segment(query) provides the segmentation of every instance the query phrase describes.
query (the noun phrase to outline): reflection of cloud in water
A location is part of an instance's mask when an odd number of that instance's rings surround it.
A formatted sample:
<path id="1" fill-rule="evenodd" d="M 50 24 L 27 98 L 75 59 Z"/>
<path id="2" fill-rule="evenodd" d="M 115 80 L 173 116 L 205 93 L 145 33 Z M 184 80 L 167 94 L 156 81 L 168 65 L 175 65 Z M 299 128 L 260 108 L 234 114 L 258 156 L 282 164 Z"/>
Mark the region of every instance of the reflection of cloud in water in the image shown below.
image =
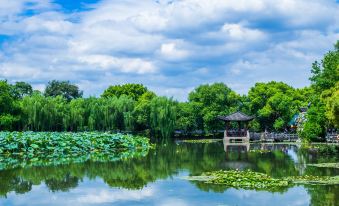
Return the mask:
<path id="1" fill-rule="evenodd" d="M 234 189 L 230 189 L 226 192 L 228 196 L 232 196 L 234 198 L 235 202 L 242 202 L 238 200 L 250 200 L 250 201 L 243 205 L 265 205 L 268 203 L 274 203 L 274 205 L 286 205 L 293 206 L 310 205 L 310 198 L 308 195 L 306 190 L 302 187 L 294 187 L 285 192 L 283 196 L 279 193 L 272 193 L 265 191 L 246 190 L 240 189 L 241 190 Z M 253 204 L 250 203 L 252 202 Z"/>
<path id="2" fill-rule="evenodd" d="M 292 159 L 295 163 L 298 163 L 298 158 L 297 154 L 294 149 L 288 149 L 288 153 L 287 153 Z"/>
<path id="3" fill-rule="evenodd" d="M 33 186 L 32 192 L 17 196 L 12 193 L 8 195 L 8 199 L 0 199 L 0 205 L 17 206 L 32 205 L 36 206 L 45 205 L 52 206 L 56 205 L 69 206 L 75 206 L 79 205 L 83 206 L 98 205 L 146 205 L 175 206 L 202 205 L 218 205 L 222 206 L 229 205 L 269 205 L 282 206 L 289 205 L 293 206 L 310 205 L 310 197 L 304 187 L 297 187 L 291 188 L 283 193 L 272 193 L 264 191 L 260 191 L 237 189 L 229 188 L 224 192 L 218 193 L 202 191 L 190 182 L 177 178 L 172 179 L 168 179 L 155 182 L 140 190 L 132 190 L 113 188 L 109 188 L 101 179 L 90 180 L 86 179 L 78 187 L 67 192 L 60 192 L 52 193 L 44 186 Z"/>
<path id="4" fill-rule="evenodd" d="M 159 204 L 161 206 L 186 206 L 190 205 L 190 204 L 181 199 L 172 198 L 170 199 L 166 199 Z"/>
<path id="5" fill-rule="evenodd" d="M 129 190 L 125 189 L 117 190 L 113 191 L 104 189 L 100 190 L 91 191 L 90 194 L 85 194 L 84 196 L 78 197 L 76 201 L 75 202 L 83 204 L 92 204 L 109 203 L 126 200 L 133 201 L 139 200 L 143 199 L 147 197 L 151 197 L 154 193 L 153 189 L 151 188 L 144 188 L 144 189 L 137 191 L 139 190 Z"/>
<path id="6" fill-rule="evenodd" d="M 32 191 L 23 195 L 18 196 L 13 192 L 9 194 L 7 199 L 0 199 L 0 205 L 13 206 L 18 205 L 22 206 L 27 205 L 41 206 L 40 205 L 56 206 L 63 205 L 61 206 L 94 205 L 111 205 L 111 203 L 119 203 L 133 201 L 142 201 L 153 196 L 155 194 L 156 188 L 154 187 L 146 187 L 140 190 L 133 190 L 112 188 L 108 188 L 106 184 L 100 179 L 96 179 L 95 181 L 89 181 L 85 178 L 85 183 L 80 184 L 77 188 L 73 189 L 68 192 L 58 192 L 52 193 L 47 189 L 45 185 L 33 186 Z"/>
<path id="7" fill-rule="evenodd" d="M 253 166 L 252 164 L 247 162 L 233 161 L 227 161 L 229 162 L 224 162 L 220 165 L 225 168 L 238 169 L 244 170 L 245 169 L 252 168 Z"/>

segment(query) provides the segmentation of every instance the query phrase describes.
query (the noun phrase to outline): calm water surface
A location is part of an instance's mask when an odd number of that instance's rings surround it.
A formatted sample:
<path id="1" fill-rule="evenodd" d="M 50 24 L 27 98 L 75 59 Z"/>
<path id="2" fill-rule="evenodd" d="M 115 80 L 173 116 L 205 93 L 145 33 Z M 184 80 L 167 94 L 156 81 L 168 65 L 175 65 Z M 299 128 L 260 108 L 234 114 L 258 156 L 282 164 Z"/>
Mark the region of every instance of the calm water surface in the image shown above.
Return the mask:
<path id="1" fill-rule="evenodd" d="M 198 175 L 203 172 L 224 169 L 249 169 L 268 174 L 274 177 L 280 177 L 302 175 L 339 175 L 339 169 L 319 168 L 307 166 L 308 163 L 329 162 L 338 162 L 338 155 L 327 156 L 299 149 L 297 145 L 269 144 L 255 144 L 239 146 L 225 146 L 222 141 L 214 143 L 205 144 L 179 143 L 169 143 L 165 145 L 159 145 L 145 157 L 107 163 L 89 162 L 59 166 L 37 167 L 23 168 L 0 171 L 0 205 L 73 205 L 158 205 L 163 206 L 210 205 L 252 205 L 339 205 L 339 186 L 297 186 L 279 189 L 275 191 L 263 191 L 236 189 L 220 185 L 213 185 L 189 181 L 182 178 L 189 175 Z M 251 152 L 257 149 L 271 150 L 265 153 Z"/>

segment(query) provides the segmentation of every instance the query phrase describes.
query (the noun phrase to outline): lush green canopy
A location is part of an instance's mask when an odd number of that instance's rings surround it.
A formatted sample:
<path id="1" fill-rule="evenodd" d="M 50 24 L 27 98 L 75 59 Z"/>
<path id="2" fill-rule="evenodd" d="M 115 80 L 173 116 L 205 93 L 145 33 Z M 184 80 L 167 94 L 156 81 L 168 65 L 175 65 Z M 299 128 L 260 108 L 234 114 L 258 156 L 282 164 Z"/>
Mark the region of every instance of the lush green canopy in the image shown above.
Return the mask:
<path id="1" fill-rule="evenodd" d="M 117 85 L 111 86 L 106 89 L 102 95 L 102 97 L 110 97 L 114 96 L 119 97 L 122 95 L 125 95 L 130 97 L 135 100 L 138 100 L 142 95 L 148 91 L 148 90 L 144 85 L 140 84 L 125 84 L 123 85 Z"/>
<path id="2" fill-rule="evenodd" d="M 70 83 L 69 81 L 60 81 L 54 80 L 49 82 L 45 90 L 45 96 L 47 97 L 51 97 L 62 96 L 69 101 L 72 99 L 74 99 L 82 97 L 83 93 L 83 92 L 79 90 L 78 86 L 75 85 Z"/>

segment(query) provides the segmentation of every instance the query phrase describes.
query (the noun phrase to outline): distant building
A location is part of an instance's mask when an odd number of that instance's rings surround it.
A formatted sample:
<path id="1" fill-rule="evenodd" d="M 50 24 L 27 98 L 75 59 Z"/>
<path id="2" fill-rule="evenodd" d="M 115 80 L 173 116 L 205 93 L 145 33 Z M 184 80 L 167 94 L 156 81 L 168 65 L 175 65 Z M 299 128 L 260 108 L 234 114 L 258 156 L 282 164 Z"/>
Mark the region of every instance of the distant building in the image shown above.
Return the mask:
<path id="1" fill-rule="evenodd" d="M 300 108 L 299 109 L 299 113 L 298 113 L 294 115 L 289 123 L 289 124 L 291 128 L 296 130 L 298 129 L 302 129 L 302 126 L 303 124 L 306 120 L 306 112 L 307 114 L 308 107 L 302 107 Z"/>

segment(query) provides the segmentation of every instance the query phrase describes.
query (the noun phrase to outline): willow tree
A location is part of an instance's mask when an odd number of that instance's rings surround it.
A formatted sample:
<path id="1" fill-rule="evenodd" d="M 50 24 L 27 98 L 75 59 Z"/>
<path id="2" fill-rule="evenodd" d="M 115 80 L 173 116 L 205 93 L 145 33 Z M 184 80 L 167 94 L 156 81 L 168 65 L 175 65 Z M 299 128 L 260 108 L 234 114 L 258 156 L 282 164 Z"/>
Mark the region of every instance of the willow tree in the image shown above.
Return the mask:
<path id="1" fill-rule="evenodd" d="M 104 116 L 103 105 L 104 105 L 103 101 L 105 100 L 101 99 L 97 99 L 92 97 L 92 98 L 87 99 L 86 106 L 87 120 L 87 124 L 88 128 L 90 131 L 97 130 L 102 130 L 104 129 L 105 119 L 103 118 Z"/>
<path id="2" fill-rule="evenodd" d="M 153 92 L 148 91 L 141 96 L 136 103 L 135 106 L 133 114 L 134 118 L 134 129 L 139 130 L 139 131 L 142 130 L 150 129 L 150 104 L 153 98 L 157 97 L 156 96 Z"/>
<path id="3" fill-rule="evenodd" d="M 65 114 L 64 121 L 66 129 L 66 130 L 75 131 L 80 131 L 84 130 L 85 122 L 85 109 L 84 107 L 85 103 L 85 99 L 79 98 L 77 99 L 73 99 L 69 104 L 69 111 Z"/>
<path id="4" fill-rule="evenodd" d="M 176 112 L 177 102 L 173 101 L 171 98 L 169 99 L 165 97 L 154 97 L 150 103 L 150 120 L 152 133 L 157 136 L 159 136 L 159 135 L 164 138 L 168 138 L 169 137 L 173 134 L 175 126 L 176 120 Z"/>
<path id="5" fill-rule="evenodd" d="M 65 115 L 68 111 L 68 105 L 66 99 L 60 96 L 56 97 L 45 97 L 38 93 L 36 93 L 31 96 L 24 97 L 21 103 L 21 108 L 23 113 L 22 120 L 23 128 L 36 131 L 61 131 L 66 129 L 65 120 Z"/>
<path id="6" fill-rule="evenodd" d="M 24 125 L 24 129 L 36 131 L 39 131 L 41 128 L 41 123 L 42 111 L 41 109 L 43 104 L 44 98 L 43 96 L 35 92 L 32 96 L 28 96 L 24 97 L 21 103 L 22 113 L 23 111 L 22 120 Z"/>
<path id="7" fill-rule="evenodd" d="M 133 118 L 132 113 L 134 109 L 134 104 L 135 104 L 133 99 L 124 95 L 123 95 L 119 97 L 120 98 L 114 96 L 112 97 L 106 98 L 102 98 L 98 99 L 102 102 L 103 115 L 104 123 L 104 129 L 107 130 L 112 130 L 110 129 L 119 130 L 132 130 L 133 126 Z"/>

